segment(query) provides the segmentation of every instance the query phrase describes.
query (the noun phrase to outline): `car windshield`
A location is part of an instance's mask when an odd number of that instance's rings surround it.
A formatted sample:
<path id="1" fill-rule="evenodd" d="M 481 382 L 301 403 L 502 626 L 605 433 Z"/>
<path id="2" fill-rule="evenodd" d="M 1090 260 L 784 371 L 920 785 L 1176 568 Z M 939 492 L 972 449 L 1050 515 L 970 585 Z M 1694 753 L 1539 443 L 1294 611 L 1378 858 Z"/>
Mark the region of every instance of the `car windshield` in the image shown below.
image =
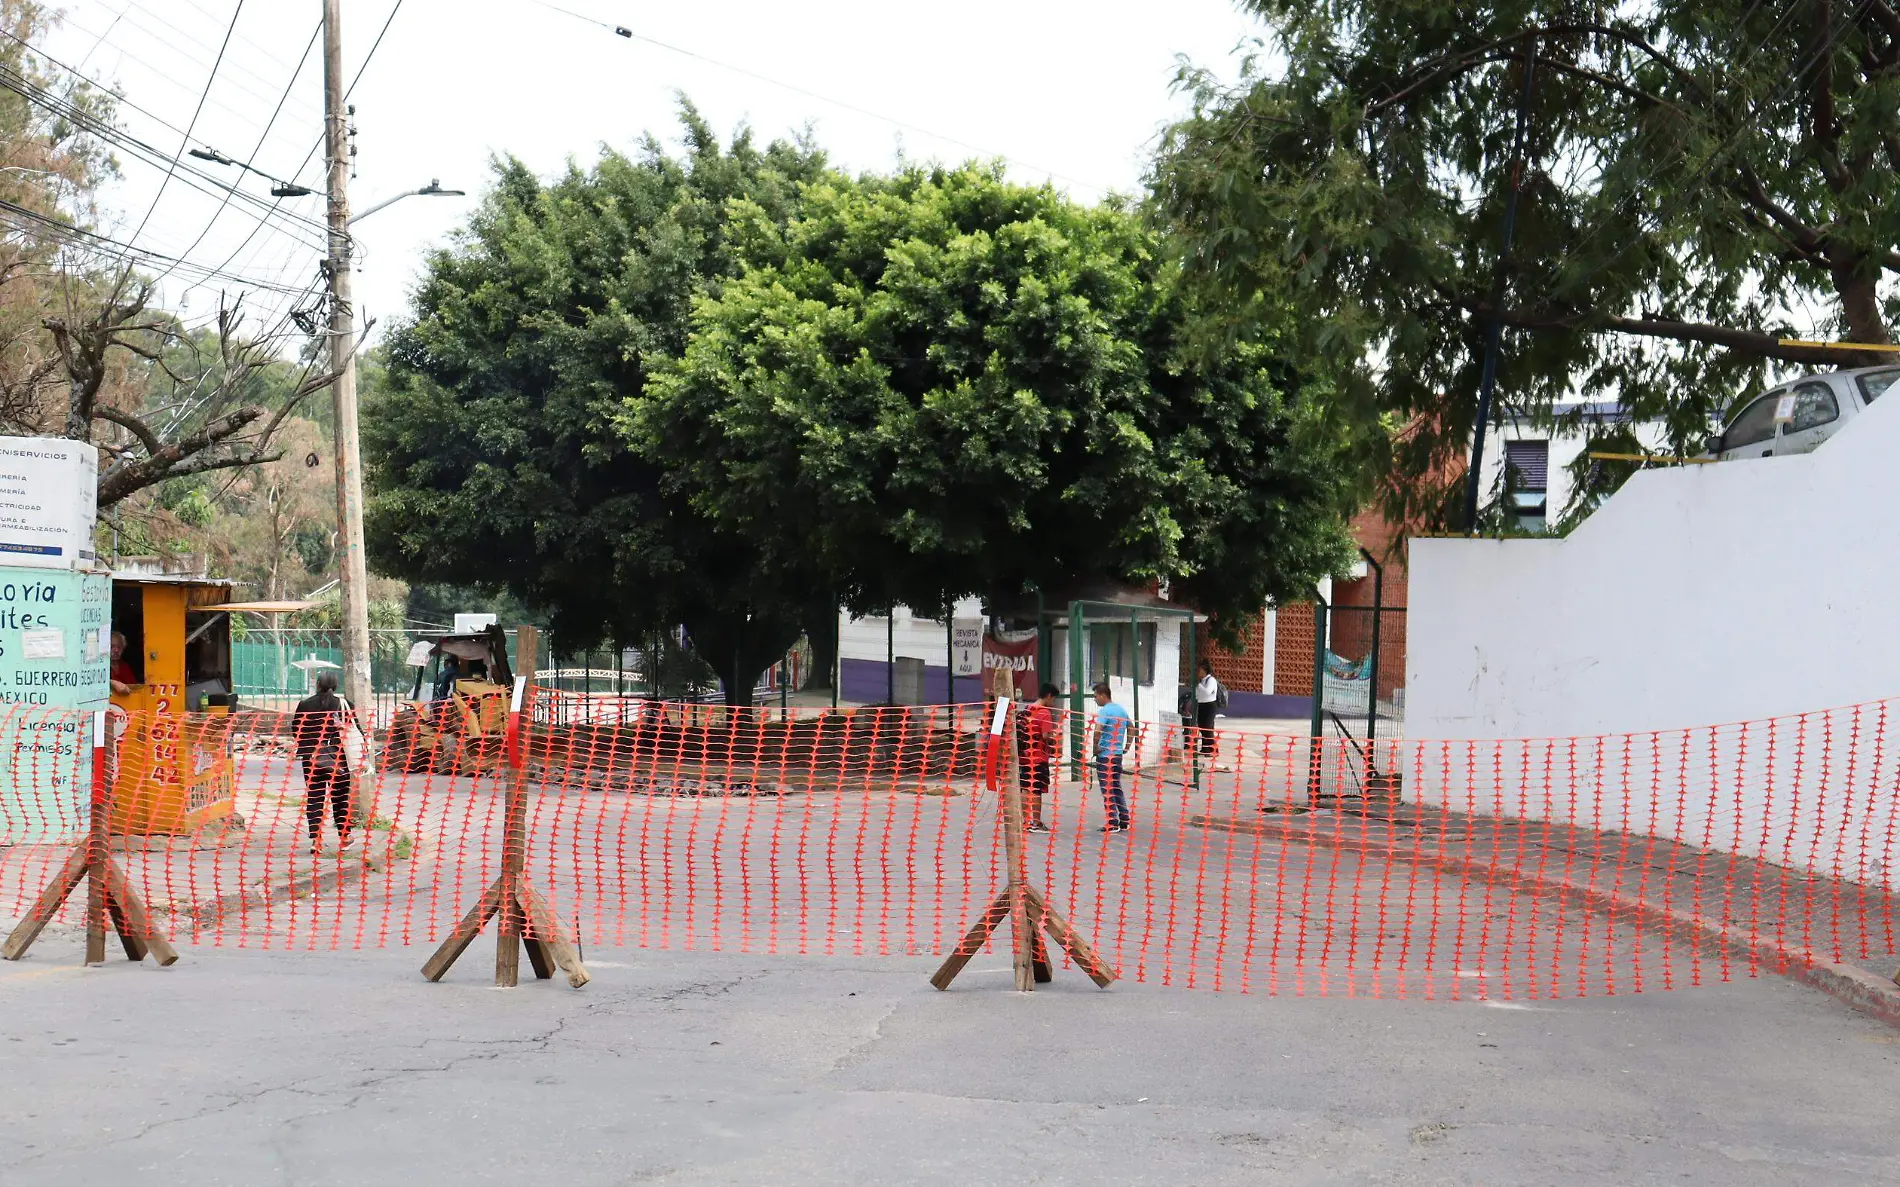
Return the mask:
<path id="1" fill-rule="evenodd" d="M 1889 388 L 1900 376 L 1900 368 L 1894 368 L 1865 373 L 1856 378 L 1865 403 L 1871 404 Z"/>

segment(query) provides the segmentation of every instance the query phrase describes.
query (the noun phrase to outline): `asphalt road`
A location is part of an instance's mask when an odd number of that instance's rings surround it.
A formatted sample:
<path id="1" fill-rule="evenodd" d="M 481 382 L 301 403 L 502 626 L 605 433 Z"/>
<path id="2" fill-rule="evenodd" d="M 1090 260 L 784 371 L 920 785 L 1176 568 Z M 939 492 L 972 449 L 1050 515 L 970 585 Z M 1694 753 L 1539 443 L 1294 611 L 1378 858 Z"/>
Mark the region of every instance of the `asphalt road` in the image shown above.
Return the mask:
<path id="1" fill-rule="evenodd" d="M 1011 992 L 1003 958 L 980 956 L 948 995 L 925 985 L 932 961 L 589 950 L 594 983 L 576 992 L 559 980 L 500 991 L 486 984 L 492 946 L 478 943 L 443 985 L 417 976 L 424 950 L 290 953 L 187 948 L 179 966 L 78 968 L 74 938 L 47 938 L 22 964 L 0 966 L 0 1184 L 242 1185 L 617 1184 L 1641 1184 L 1843 1184 L 1900 1182 L 1900 1033 L 1775 977 L 1630 997 L 1511 1004 L 1249 996 L 1129 984 L 1098 992 L 1073 971 L 1033 996 Z"/>

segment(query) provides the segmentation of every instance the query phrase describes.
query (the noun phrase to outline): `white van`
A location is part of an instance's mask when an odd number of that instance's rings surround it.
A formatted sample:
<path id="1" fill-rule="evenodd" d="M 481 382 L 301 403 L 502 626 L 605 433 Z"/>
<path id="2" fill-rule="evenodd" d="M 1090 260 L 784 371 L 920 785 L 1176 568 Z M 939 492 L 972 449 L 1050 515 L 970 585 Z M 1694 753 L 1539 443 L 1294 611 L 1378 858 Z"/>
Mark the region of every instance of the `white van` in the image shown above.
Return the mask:
<path id="1" fill-rule="evenodd" d="M 1719 460 L 1767 457 L 1811 452 L 1879 397 L 1900 377 L 1900 366 L 1882 366 L 1813 374 L 1770 390 L 1742 404 L 1723 430 L 1707 440 L 1705 451 Z"/>

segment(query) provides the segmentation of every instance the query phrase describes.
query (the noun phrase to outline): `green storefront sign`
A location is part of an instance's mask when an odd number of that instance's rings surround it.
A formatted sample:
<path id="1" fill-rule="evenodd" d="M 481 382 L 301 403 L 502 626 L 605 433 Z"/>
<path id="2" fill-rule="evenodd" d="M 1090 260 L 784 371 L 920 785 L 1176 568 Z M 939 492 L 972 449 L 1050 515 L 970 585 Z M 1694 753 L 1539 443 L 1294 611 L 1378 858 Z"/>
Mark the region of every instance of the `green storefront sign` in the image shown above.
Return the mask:
<path id="1" fill-rule="evenodd" d="M 105 573 L 0 566 L 0 843 L 22 843 L 67 838 L 84 825 L 90 774 L 90 711 L 107 709 L 109 695 L 111 578 Z"/>

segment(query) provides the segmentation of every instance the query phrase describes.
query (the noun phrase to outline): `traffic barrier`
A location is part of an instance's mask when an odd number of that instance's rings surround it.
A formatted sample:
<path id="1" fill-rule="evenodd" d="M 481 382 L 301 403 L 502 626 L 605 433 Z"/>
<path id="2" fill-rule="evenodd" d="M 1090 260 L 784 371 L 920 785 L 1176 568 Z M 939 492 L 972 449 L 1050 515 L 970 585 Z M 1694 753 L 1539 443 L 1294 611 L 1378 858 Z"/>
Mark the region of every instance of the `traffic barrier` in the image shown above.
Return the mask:
<path id="1" fill-rule="evenodd" d="M 1062 750 L 1046 793 L 1026 795 L 1020 866 L 1009 859 L 1006 781 L 1041 784 L 1007 754 L 993 790 L 984 765 L 991 705 L 782 710 L 629 701 L 612 715 L 564 713 L 559 691 L 533 689 L 515 763 L 437 746 L 419 763 L 390 762 L 340 795 L 309 795 L 289 714 L 238 710 L 221 735 L 232 770 L 230 812 L 186 834 L 116 831 L 104 843 L 149 913 L 139 934 L 189 945 L 314 949 L 437 944 L 510 866 L 534 889 L 552 925 L 584 945 L 812 955 L 949 956 L 1017 876 L 1122 978 L 1233 992 L 1508 999 L 1647 991 L 1894 953 L 1900 770 L 1888 735 L 1891 701 L 1737 725 L 1590 738 L 1461 742 L 1381 739 L 1372 745 L 1220 730 L 1210 754 L 1160 725 L 1140 750 L 1164 760 L 1120 769 L 1071 752 L 1065 717 L 1056 713 Z M 84 716 L 14 709 L 0 715 L 0 917 L 22 918 L 92 828 L 77 758 L 46 741 Z M 167 722 L 131 722 L 117 739 L 116 770 L 170 769 Z M 1104 790 L 1119 780 L 1132 827 L 1105 834 Z M 75 895 L 49 919 L 83 927 L 87 905 Z M 540 939 L 534 902 L 520 902 L 518 935 Z"/>

